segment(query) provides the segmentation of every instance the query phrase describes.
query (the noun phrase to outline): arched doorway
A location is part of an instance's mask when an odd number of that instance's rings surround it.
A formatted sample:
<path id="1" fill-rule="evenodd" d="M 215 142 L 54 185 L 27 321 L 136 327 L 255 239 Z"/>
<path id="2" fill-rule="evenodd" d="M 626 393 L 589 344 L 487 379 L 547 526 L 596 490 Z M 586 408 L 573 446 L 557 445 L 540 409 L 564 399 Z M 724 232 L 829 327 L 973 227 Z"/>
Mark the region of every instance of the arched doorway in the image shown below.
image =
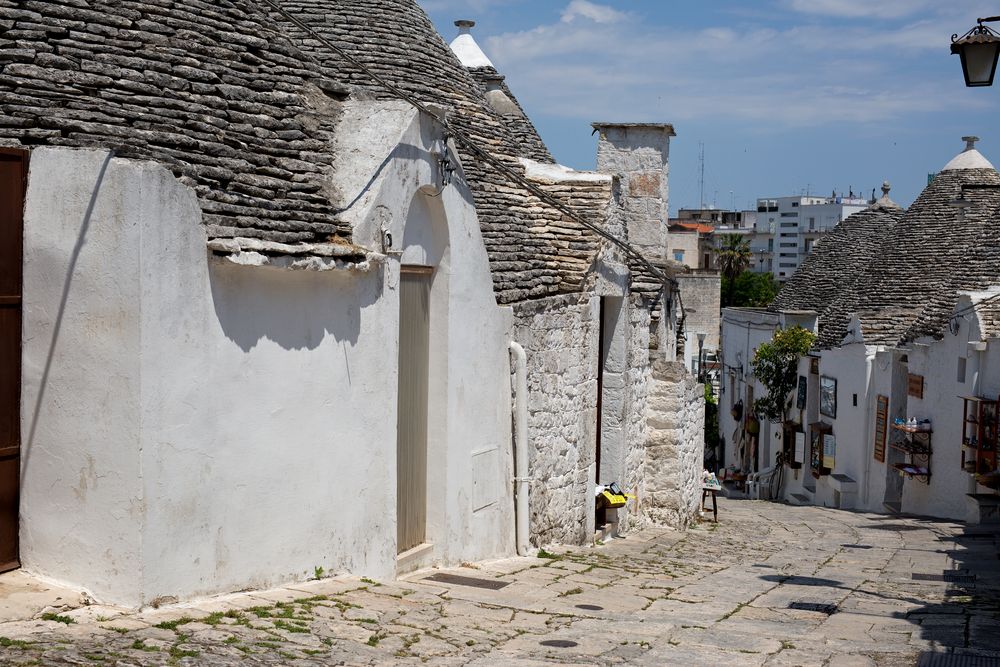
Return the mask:
<path id="1" fill-rule="evenodd" d="M 448 293 L 448 236 L 447 223 L 441 201 L 430 194 L 417 193 L 412 201 L 402 228 L 396 230 L 402 246 L 400 261 L 397 428 L 397 554 L 418 550 L 432 542 L 436 526 L 443 522 L 434 513 L 441 509 L 429 501 L 427 489 L 444 483 L 445 456 L 447 452 L 446 404 Z"/>

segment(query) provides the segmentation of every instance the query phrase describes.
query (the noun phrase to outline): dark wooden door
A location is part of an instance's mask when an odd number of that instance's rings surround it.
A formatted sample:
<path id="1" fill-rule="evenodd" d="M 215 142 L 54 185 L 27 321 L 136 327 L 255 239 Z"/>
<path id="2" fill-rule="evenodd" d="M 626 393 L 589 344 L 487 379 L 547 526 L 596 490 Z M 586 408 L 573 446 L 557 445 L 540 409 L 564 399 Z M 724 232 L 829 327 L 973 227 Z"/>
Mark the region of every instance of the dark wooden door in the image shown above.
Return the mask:
<path id="1" fill-rule="evenodd" d="M 595 484 L 600 485 L 602 481 L 601 472 L 603 417 L 603 401 L 605 368 L 607 361 L 606 299 L 602 297 L 599 302 L 599 311 L 598 315 L 599 325 L 598 350 L 597 385 L 596 427 L 595 450 Z M 607 521 L 605 508 L 598 498 L 595 508 L 595 530 L 604 526 Z M 604 480 L 608 483 L 615 480 Z"/>
<path id="2" fill-rule="evenodd" d="M 18 531 L 20 444 L 20 391 L 23 210 L 28 158 L 26 151 L 0 148 L 0 572 L 18 567 Z"/>

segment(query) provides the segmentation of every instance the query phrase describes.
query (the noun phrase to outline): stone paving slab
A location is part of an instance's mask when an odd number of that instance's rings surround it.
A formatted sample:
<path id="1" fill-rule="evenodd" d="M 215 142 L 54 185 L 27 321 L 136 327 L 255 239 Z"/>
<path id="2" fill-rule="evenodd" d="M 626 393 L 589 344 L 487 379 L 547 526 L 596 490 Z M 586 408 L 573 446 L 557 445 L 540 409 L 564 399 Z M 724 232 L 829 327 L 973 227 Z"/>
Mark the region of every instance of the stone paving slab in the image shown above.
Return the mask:
<path id="1" fill-rule="evenodd" d="M 425 579 L 434 571 L 412 573 L 400 580 L 377 582 L 342 576 L 304 582 L 272 590 L 233 594 L 140 612 L 87 603 L 77 592 L 44 584 L 21 572 L 0 576 L 0 665 L 373 665 L 539 666 L 544 665 L 697 665 L 865 667 L 912 666 L 923 651 L 1000 658 L 1000 572 L 997 536 L 971 539 L 959 523 L 720 498 L 722 523 L 700 524 L 685 532 L 651 529 L 594 547 L 549 547 L 546 558 L 510 558 L 439 570 L 467 577 L 509 581 L 500 591 Z M 912 580 L 912 572 L 938 573 L 956 571 L 977 575 L 973 585 Z"/>

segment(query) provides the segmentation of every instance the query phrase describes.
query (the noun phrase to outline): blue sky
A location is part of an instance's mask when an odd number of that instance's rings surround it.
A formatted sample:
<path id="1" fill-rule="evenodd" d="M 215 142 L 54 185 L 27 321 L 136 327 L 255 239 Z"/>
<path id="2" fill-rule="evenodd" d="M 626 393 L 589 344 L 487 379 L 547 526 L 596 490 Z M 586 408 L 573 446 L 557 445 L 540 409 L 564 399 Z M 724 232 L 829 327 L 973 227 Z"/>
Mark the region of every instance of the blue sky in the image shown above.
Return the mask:
<path id="1" fill-rule="evenodd" d="M 699 142 L 705 142 L 705 204 L 745 208 L 758 197 L 854 190 L 868 194 L 885 179 L 891 180 L 895 200 L 907 206 L 926 184 L 927 173 L 937 171 L 963 147 L 959 137 L 969 133 L 981 136 L 980 151 L 1000 166 L 1000 82 L 992 88 L 965 89 L 958 57 L 949 54 L 950 35 L 967 31 L 978 17 L 999 13 L 997 0 L 700 0 L 643 0 L 608 2 L 593 0 L 419 0 L 448 42 L 456 35 L 455 18 L 476 19 L 475 37 L 508 82 L 559 162 L 580 169 L 593 169 L 596 149 L 589 124 L 593 120 L 671 122 L 678 133 L 671 146 L 670 169 L 671 210 L 699 205 Z"/>

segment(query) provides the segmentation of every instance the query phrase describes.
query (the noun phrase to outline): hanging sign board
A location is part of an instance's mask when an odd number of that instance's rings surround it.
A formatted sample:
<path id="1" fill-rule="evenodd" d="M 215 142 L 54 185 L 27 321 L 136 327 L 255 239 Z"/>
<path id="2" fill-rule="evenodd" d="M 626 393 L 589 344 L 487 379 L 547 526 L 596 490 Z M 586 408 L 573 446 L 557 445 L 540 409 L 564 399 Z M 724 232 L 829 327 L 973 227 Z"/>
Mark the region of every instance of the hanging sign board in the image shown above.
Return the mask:
<path id="1" fill-rule="evenodd" d="M 908 374 L 908 395 L 921 399 L 923 398 L 924 376 L 913 374 Z"/>
<path id="2" fill-rule="evenodd" d="M 823 467 L 830 470 L 834 469 L 835 457 L 835 436 L 829 433 L 823 434 Z"/>
<path id="3" fill-rule="evenodd" d="M 888 407 L 888 397 L 878 394 L 876 402 L 876 414 L 874 438 L 874 457 L 876 461 L 885 462 L 885 453 L 887 429 Z"/>

